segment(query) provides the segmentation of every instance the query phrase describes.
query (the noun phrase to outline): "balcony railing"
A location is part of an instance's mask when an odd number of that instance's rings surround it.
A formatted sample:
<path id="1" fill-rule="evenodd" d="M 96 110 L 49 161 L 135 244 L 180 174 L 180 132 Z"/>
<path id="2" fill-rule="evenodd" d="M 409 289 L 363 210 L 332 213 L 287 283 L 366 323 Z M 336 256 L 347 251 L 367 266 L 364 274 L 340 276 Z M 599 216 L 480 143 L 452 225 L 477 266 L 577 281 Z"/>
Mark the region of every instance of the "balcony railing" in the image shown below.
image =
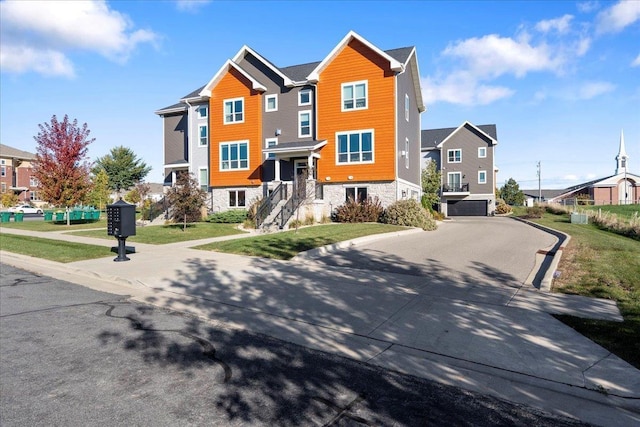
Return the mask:
<path id="1" fill-rule="evenodd" d="M 449 193 L 453 192 L 458 193 L 468 193 L 469 191 L 469 183 L 460 183 L 462 184 L 455 185 L 445 184 L 443 187 L 443 192 L 445 193 Z"/>

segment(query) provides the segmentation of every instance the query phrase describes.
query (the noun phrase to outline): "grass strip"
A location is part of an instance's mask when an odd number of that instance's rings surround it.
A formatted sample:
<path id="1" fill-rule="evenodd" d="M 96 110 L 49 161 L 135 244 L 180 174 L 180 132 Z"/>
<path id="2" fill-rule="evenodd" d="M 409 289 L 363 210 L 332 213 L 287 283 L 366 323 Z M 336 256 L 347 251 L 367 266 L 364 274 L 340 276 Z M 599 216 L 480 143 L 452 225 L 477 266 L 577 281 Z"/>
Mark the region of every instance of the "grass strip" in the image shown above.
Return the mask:
<path id="1" fill-rule="evenodd" d="M 640 241 L 602 230 L 591 224 L 571 224 L 568 215 L 557 215 L 546 213 L 543 218 L 532 220 L 538 223 L 571 235 L 571 239 L 562 256 L 558 269 L 560 276 L 554 280 L 552 291 L 615 300 L 624 319 L 623 323 L 598 320 L 590 320 L 564 315 L 556 317 L 579 332 L 639 369 L 640 369 Z"/>
<path id="2" fill-rule="evenodd" d="M 188 224 L 184 231 L 182 224 L 175 224 L 159 226 L 136 227 L 136 235 L 127 238 L 127 242 L 137 243 L 154 244 L 158 245 L 186 241 L 226 236 L 245 233 L 237 228 L 237 224 L 215 223 L 201 222 L 197 223 Z M 106 224 L 104 230 L 87 230 L 74 232 L 70 234 L 88 237 L 111 239 L 116 239 L 112 236 L 107 236 Z"/>
<path id="3" fill-rule="evenodd" d="M 405 230 L 408 228 L 394 225 L 371 223 L 357 224 L 339 224 L 321 225 L 283 232 L 221 242 L 212 243 L 195 247 L 197 249 L 208 250 L 245 255 L 285 260 L 291 259 L 300 252 L 335 243 L 369 235 Z"/>
<path id="4" fill-rule="evenodd" d="M 34 231 L 40 231 L 44 232 L 55 231 L 81 230 L 86 229 L 94 229 L 99 228 L 104 229 L 106 234 L 107 223 L 106 219 L 102 219 L 90 222 L 82 223 L 73 223 L 67 227 L 66 223 L 55 223 L 50 221 L 46 221 L 42 220 L 38 220 L 18 222 L 4 222 L 0 223 L 0 228 L 11 228 Z"/>
<path id="5" fill-rule="evenodd" d="M 113 256 L 109 247 L 84 244 L 69 242 L 58 240 L 8 234 L 2 234 L 0 237 L 0 250 L 11 252 L 64 263 Z"/>

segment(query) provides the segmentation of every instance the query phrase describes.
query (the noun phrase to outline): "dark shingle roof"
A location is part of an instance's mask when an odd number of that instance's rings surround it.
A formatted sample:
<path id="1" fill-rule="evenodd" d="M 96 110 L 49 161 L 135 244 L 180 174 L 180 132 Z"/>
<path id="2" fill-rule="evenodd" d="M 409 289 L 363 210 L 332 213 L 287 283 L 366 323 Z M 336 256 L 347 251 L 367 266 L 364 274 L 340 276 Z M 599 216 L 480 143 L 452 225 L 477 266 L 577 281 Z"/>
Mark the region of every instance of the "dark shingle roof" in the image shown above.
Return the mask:
<path id="1" fill-rule="evenodd" d="M 188 109 L 187 108 L 186 104 L 182 103 L 177 103 L 171 105 L 155 111 L 155 114 L 160 115 L 179 112 L 185 111 Z"/>
<path id="2" fill-rule="evenodd" d="M 386 53 L 395 59 L 404 64 L 406 62 L 414 48 L 415 47 L 411 46 L 409 47 L 405 47 L 387 50 L 384 52 Z"/>
<path id="3" fill-rule="evenodd" d="M 540 191 L 543 199 L 550 199 L 559 196 L 567 191 L 564 189 L 542 189 Z M 525 195 L 530 197 L 537 198 L 539 194 L 539 190 L 535 189 L 527 190 L 521 190 Z"/>
<path id="4" fill-rule="evenodd" d="M 454 128 L 447 128 L 433 129 L 421 130 L 421 150 L 427 150 L 435 148 L 439 144 L 459 127 Z M 495 124 L 491 124 L 487 125 L 480 125 L 475 127 L 481 130 L 495 140 L 497 140 L 497 132 Z"/>
<path id="5" fill-rule="evenodd" d="M 280 68 L 279 69 L 280 71 L 294 81 L 304 81 L 309 74 L 320 64 L 320 61 Z"/>
<path id="6" fill-rule="evenodd" d="M 0 144 L 0 156 L 3 157 L 21 159 L 30 160 L 35 159 L 35 154 L 25 151 L 8 146 L 4 144 Z"/>
<path id="7" fill-rule="evenodd" d="M 206 85 L 204 85 L 199 88 L 182 97 L 182 99 L 185 99 L 199 97 L 199 93 L 203 90 Z"/>

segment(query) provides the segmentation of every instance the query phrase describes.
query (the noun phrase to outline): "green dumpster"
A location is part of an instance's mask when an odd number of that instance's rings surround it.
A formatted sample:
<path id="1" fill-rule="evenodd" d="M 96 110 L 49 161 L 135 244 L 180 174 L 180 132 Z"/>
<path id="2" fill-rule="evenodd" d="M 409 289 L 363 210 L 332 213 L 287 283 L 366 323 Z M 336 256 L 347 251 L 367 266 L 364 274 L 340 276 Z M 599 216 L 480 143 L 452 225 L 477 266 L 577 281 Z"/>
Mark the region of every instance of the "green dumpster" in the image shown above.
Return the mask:
<path id="1" fill-rule="evenodd" d="M 95 210 L 94 212 L 93 210 L 93 219 L 95 220 L 99 220 L 100 216 L 100 212 L 99 210 Z"/>
<path id="2" fill-rule="evenodd" d="M 52 221 L 53 219 L 53 212 L 51 211 L 45 211 L 44 214 L 44 221 Z"/>
<path id="3" fill-rule="evenodd" d="M 65 213 L 63 212 L 56 212 L 56 220 L 57 222 L 61 222 L 65 220 Z"/>
<path id="4" fill-rule="evenodd" d="M 86 220 L 91 220 L 92 218 L 92 212 L 90 210 L 86 210 L 82 212 L 83 219 Z"/>
<path id="5" fill-rule="evenodd" d="M 9 212 L 0 212 L 0 222 L 8 222 L 10 221 L 11 213 Z"/>
<path id="6" fill-rule="evenodd" d="M 14 212 L 14 221 L 17 222 L 23 222 L 24 217 L 24 213 L 20 212 L 16 212 L 15 214 Z"/>
<path id="7" fill-rule="evenodd" d="M 82 211 L 74 210 L 69 212 L 71 221 L 80 220 L 82 219 Z"/>

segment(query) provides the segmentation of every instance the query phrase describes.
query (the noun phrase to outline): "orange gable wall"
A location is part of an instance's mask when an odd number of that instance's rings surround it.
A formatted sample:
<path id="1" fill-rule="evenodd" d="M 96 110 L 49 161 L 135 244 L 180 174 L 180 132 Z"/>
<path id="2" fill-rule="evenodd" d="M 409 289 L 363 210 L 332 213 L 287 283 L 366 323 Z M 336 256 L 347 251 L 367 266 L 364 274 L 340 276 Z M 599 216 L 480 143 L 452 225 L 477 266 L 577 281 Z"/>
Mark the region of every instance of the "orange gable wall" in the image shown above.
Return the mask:
<path id="1" fill-rule="evenodd" d="M 318 179 L 323 182 L 327 176 L 331 177 L 331 182 L 358 182 L 375 180 L 390 181 L 395 179 L 395 75 L 389 68 L 389 63 L 359 41 L 353 39 L 320 74 L 317 86 L 317 104 L 318 116 L 317 121 L 318 139 L 329 141 L 320 153 L 322 158 L 318 161 Z M 355 165 L 337 165 L 336 154 L 336 132 L 366 129 L 374 129 L 374 163 Z M 364 110 L 341 112 L 341 83 L 368 80 L 368 108 Z M 353 176 L 353 180 L 348 180 L 348 176 Z"/>
<path id="2" fill-rule="evenodd" d="M 251 89 L 251 83 L 241 73 L 231 68 L 213 89 L 209 102 L 210 116 L 209 120 L 210 136 L 210 186 L 214 187 L 229 186 L 252 186 L 260 184 L 262 157 L 261 131 L 262 127 L 261 102 L 261 93 Z M 220 171 L 220 142 L 240 141 L 249 140 L 249 170 L 233 171 Z M 224 124 L 224 99 L 244 97 L 244 122 L 236 124 Z"/>

